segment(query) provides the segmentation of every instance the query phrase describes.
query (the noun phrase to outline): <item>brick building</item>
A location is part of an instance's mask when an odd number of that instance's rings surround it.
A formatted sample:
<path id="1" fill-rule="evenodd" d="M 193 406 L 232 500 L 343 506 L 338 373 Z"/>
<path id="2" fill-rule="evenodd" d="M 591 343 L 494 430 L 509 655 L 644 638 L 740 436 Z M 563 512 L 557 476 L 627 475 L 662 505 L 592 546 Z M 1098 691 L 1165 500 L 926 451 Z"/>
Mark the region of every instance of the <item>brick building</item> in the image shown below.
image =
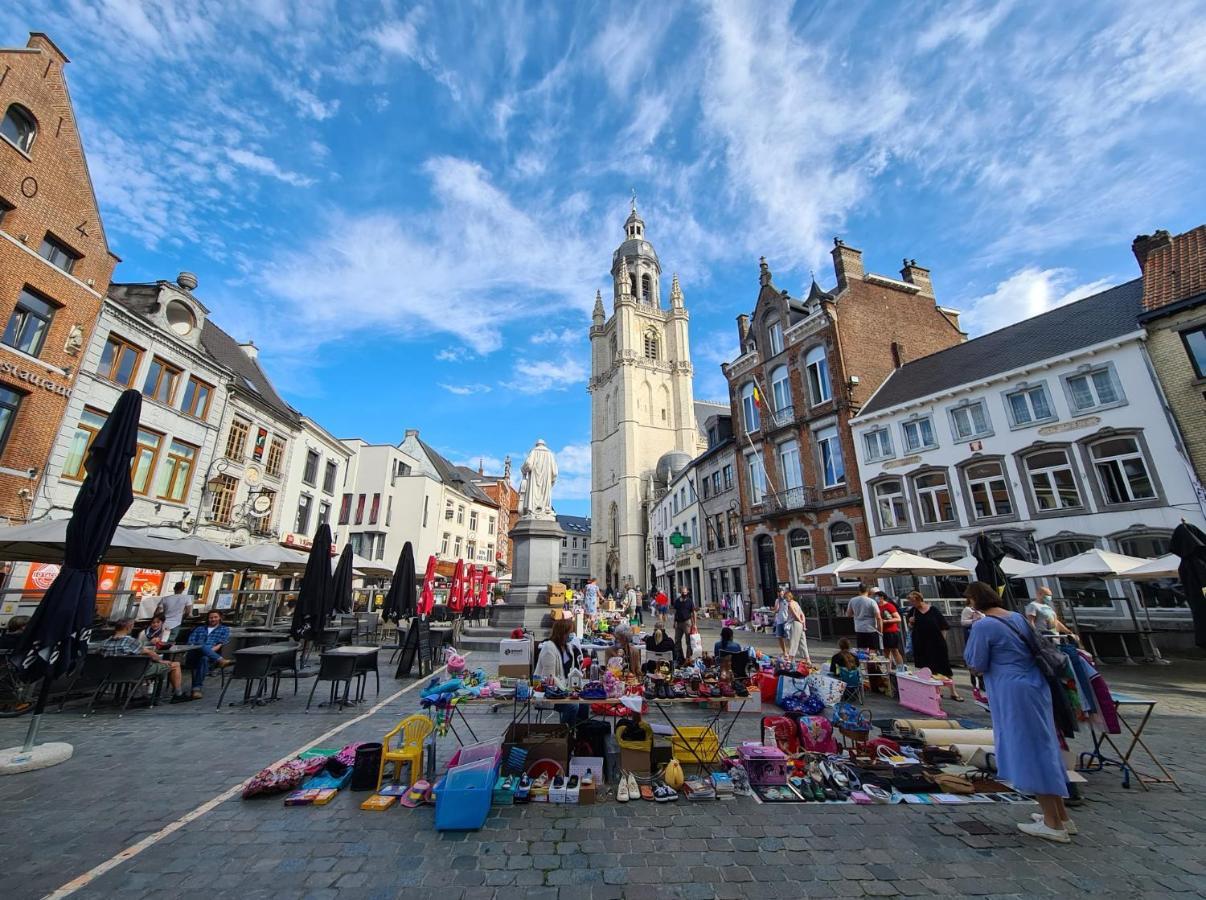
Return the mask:
<path id="1" fill-rule="evenodd" d="M 1166 230 L 1137 237 L 1131 245 L 1143 275 L 1142 313 L 1138 319 L 1148 332 L 1146 346 L 1165 397 L 1175 419 L 1199 482 L 1206 481 L 1206 224 L 1172 237 Z"/>
<path id="2" fill-rule="evenodd" d="M 47 463 L 79 367 L 81 350 L 86 347 L 118 259 L 108 247 L 63 71 L 67 58 L 44 33 L 32 33 L 25 48 L 0 48 L 0 324 L 0 520 L 25 521 L 41 489 Z"/>
<path id="3" fill-rule="evenodd" d="M 502 476 L 487 476 L 481 464 L 471 480 L 476 486 L 498 505 L 500 512 L 500 524 L 497 537 L 496 556 L 497 571 L 501 580 L 509 580 L 513 562 L 513 546 L 509 536 L 518 521 L 519 515 L 518 507 L 519 495 L 512 481 L 512 465 L 509 455 L 504 461 L 504 470 Z"/>
<path id="4" fill-rule="evenodd" d="M 849 420 L 889 374 L 906 361 L 962 342 L 957 313 L 935 304 L 928 270 L 906 259 L 900 280 L 865 272 L 861 252 L 835 239 L 833 256 L 837 285 L 827 293 L 813 281 L 808 296 L 800 300 L 775 287 L 765 259 L 760 266 L 760 289 L 752 316 L 738 316 L 740 357 L 721 366 L 728 380 L 739 459 L 738 483 L 751 602 L 773 599 L 778 584 L 788 583 L 795 589 L 814 593 L 819 587 L 802 573 L 848 555 L 867 557 L 870 547 Z"/>

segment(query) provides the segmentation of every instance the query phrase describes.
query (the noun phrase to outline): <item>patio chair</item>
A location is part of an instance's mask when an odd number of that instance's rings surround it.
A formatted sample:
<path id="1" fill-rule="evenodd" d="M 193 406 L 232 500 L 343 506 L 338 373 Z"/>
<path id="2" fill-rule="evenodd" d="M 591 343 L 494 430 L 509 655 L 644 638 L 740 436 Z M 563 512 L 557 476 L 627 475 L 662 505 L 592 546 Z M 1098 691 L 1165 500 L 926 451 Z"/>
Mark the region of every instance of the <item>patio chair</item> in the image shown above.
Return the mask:
<path id="1" fill-rule="evenodd" d="M 221 708 L 227 689 L 234 680 L 241 679 L 246 681 L 245 688 L 244 705 L 250 702 L 250 696 L 253 681 L 259 683 L 258 695 L 262 695 L 266 687 L 271 671 L 273 656 L 261 654 L 243 654 L 235 656 L 234 667 L 220 671 L 222 686 L 217 703 L 217 709 Z"/>
<path id="2" fill-rule="evenodd" d="M 422 767 L 424 743 L 435 727 L 427 716 L 416 714 L 408 717 L 402 721 L 384 737 L 382 744 L 383 748 L 377 785 L 377 791 L 381 788 L 387 763 L 394 763 L 393 776 L 394 781 L 400 780 L 403 763 L 409 763 L 410 783 L 417 781 L 423 771 Z M 391 750 L 391 740 L 400 736 L 400 744 Z"/>
<path id="3" fill-rule="evenodd" d="M 319 672 L 312 687 L 306 706 L 307 712 L 310 707 L 318 684 L 323 681 L 331 682 L 329 704 L 334 705 L 337 701 L 341 709 L 349 703 L 348 695 L 351 688 L 351 683 L 355 678 L 356 657 L 350 656 L 322 654 Z M 337 689 L 342 682 L 344 689 L 342 695 L 337 695 Z"/>
<path id="4" fill-rule="evenodd" d="M 118 715 L 123 715 L 138 687 L 157 678 L 148 674 L 151 663 L 149 656 L 137 655 L 101 657 L 103 664 L 103 677 L 92 696 L 84 716 L 91 715 L 99 695 L 113 688 L 115 701 L 121 691 L 125 690 L 125 698 Z"/>

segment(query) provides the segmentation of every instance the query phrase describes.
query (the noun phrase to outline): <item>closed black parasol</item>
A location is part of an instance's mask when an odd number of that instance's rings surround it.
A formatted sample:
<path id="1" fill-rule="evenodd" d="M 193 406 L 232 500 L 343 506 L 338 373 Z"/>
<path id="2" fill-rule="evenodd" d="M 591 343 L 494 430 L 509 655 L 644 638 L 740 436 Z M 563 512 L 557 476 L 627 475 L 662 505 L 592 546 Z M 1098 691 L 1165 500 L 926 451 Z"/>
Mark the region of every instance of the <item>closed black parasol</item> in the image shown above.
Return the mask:
<path id="1" fill-rule="evenodd" d="M 118 524 L 132 503 L 131 463 L 136 448 L 142 397 L 137 390 L 127 390 L 121 396 L 90 446 L 85 464 L 86 477 L 75 498 L 71 520 L 67 526 L 63 566 L 33 614 L 14 653 L 21 677 L 28 681 L 56 678 L 73 669 L 86 656 L 88 639 L 95 614 L 98 563 L 109 548 Z"/>
<path id="2" fill-rule="evenodd" d="M 332 575 L 330 564 L 332 537 L 329 526 L 324 522 L 319 527 L 313 539 L 295 606 L 290 632 L 296 640 L 319 638 L 332 609 Z"/>
<path id="3" fill-rule="evenodd" d="M 1192 524 L 1182 522 L 1171 534 L 1170 551 L 1180 556 L 1179 579 L 1186 596 L 1193 620 L 1196 646 L 1206 648 L 1206 533 Z"/>
<path id="4" fill-rule="evenodd" d="M 350 543 L 345 544 L 332 578 L 332 595 L 333 611 L 345 614 L 353 613 L 352 593 L 353 571 L 353 560 L 354 554 Z"/>
<path id="5" fill-rule="evenodd" d="M 1005 551 L 985 533 L 981 532 L 973 542 L 972 555 L 977 561 L 975 572 L 976 580 L 986 583 L 996 590 L 1006 608 L 1012 608 L 1014 599 L 1009 580 L 1001 568 L 1001 562 L 1006 556 Z"/>
<path id="6" fill-rule="evenodd" d="M 402 550 L 388 591 L 384 600 L 382 612 L 383 620 L 396 622 L 405 617 L 416 615 L 416 575 L 414 554 L 412 542 L 407 541 Z"/>

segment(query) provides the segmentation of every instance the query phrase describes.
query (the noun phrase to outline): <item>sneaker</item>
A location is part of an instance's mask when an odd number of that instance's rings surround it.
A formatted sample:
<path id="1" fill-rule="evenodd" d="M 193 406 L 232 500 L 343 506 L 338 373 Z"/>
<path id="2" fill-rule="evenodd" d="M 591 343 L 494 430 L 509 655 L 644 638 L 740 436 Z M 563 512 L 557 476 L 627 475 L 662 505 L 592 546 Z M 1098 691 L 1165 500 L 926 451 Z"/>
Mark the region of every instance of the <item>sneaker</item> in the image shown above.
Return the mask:
<path id="1" fill-rule="evenodd" d="M 182 693 L 173 695 L 170 701 L 171 704 L 183 703 L 190 702 L 195 699 L 195 696 L 189 694 Z"/>
<path id="2" fill-rule="evenodd" d="M 580 793 L 580 780 L 578 775 L 571 775 L 568 779 L 565 790 L 565 798 L 564 802 L 567 804 L 578 804 Z"/>
<path id="3" fill-rule="evenodd" d="M 203 695 L 201 689 L 193 689 L 190 696 L 190 699 L 195 700 L 202 699 Z"/>
<path id="4" fill-rule="evenodd" d="M 1068 835 L 1077 835 L 1079 832 L 1078 826 L 1070 819 L 1063 822 L 1064 828 Z M 1044 823 L 1044 815 L 1041 813 L 1033 813 L 1031 817 L 1032 821 L 1039 823 Z"/>
<path id="5" fill-rule="evenodd" d="M 1059 843 L 1070 843 L 1071 839 L 1067 830 L 1050 828 L 1043 821 L 1019 823 L 1017 827 L 1019 831 L 1032 836 Z"/>
<path id="6" fill-rule="evenodd" d="M 663 783 L 659 783 L 654 790 L 654 800 L 659 803 L 676 801 L 679 797 L 678 792 Z"/>

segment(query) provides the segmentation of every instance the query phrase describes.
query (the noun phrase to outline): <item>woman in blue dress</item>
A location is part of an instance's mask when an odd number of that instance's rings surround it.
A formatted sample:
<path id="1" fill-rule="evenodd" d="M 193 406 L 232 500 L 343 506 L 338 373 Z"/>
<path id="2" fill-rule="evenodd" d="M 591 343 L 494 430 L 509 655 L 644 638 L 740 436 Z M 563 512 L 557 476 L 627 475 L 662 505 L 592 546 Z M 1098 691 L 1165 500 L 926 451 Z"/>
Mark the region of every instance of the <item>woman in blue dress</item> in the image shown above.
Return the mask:
<path id="1" fill-rule="evenodd" d="M 985 617 L 972 624 L 964 656 L 968 667 L 984 676 L 991 708 L 998 776 L 1019 791 L 1035 795 L 1043 812 L 1017 827 L 1026 834 L 1066 844 L 1077 830 L 1068 815 L 1063 800 L 1067 795 L 1065 766 L 1061 756 L 1048 684 L 1037 666 L 1026 635 L 1033 632 L 1025 617 L 1003 608 L 996 590 L 982 582 L 973 582 L 964 594 Z"/>

